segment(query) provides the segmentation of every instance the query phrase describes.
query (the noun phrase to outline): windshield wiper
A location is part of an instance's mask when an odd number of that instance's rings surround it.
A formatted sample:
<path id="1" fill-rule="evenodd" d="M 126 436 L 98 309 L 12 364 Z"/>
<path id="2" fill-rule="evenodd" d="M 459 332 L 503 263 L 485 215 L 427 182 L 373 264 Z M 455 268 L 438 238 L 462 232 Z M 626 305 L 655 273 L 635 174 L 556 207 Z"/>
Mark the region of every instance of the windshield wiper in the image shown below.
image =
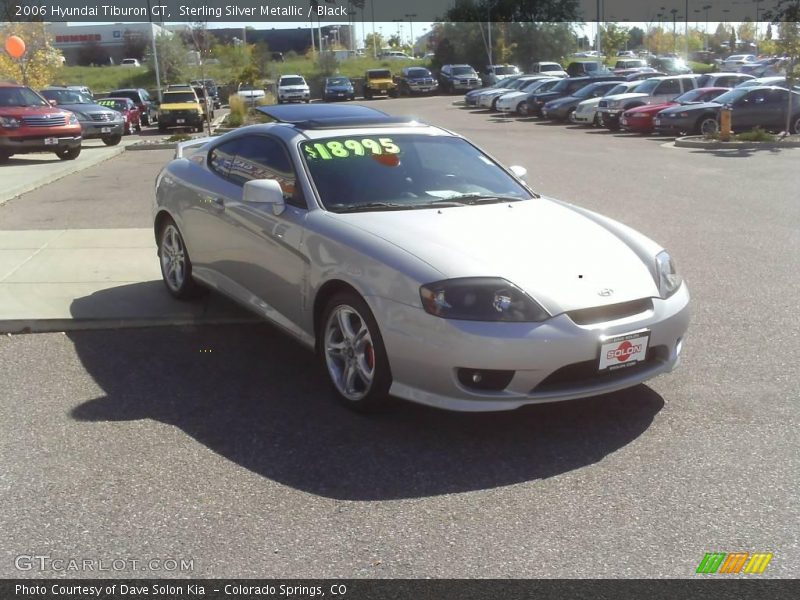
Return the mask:
<path id="1" fill-rule="evenodd" d="M 331 208 L 335 210 L 335 212 L 341 213 L 358 212 L 378 210 L 407 210 L 416 208 L 416 205 L 381 202 L 370 202 L 370 203 L 351 205 L 333 205 Z"/>
<path id="2" fill-rule="evenodd" d="M 521 198 L 512 196 L 473 194 L 465 194 L 447 199 L 449 201 L 455 201 L 470 205 L 489 204 L 493 203 L 514 202 L 524 200 Z"/>

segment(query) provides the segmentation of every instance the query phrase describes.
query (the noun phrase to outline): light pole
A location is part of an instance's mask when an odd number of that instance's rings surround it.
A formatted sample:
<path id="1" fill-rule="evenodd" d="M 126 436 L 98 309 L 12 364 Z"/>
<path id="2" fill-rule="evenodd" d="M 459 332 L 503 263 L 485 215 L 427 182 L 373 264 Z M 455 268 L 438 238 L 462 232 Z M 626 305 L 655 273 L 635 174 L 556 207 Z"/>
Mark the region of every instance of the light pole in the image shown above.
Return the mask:
<path id="1" fill-rule="evenodd" d="M 689 0 L 685 0 L 685 29 L 684 52 L 684 57 L 688 62 L 689 54 Z"/>
<path id="2" fill-rule="evenodd" d="M 673 19 L 673 54 L 676 54 L 676 17 L 678 10 L 674 8 L 669 11 L 672 15 Z"/>
<path id="3" fill-rule="evenodd" d="M 417 13 L 412 13 L 404 15 L 409 20 L 410 34 L 412 53 L 413 57 L 414 51 L 415 41 L 413 33 L 413 19 L 417 17 Z"/>

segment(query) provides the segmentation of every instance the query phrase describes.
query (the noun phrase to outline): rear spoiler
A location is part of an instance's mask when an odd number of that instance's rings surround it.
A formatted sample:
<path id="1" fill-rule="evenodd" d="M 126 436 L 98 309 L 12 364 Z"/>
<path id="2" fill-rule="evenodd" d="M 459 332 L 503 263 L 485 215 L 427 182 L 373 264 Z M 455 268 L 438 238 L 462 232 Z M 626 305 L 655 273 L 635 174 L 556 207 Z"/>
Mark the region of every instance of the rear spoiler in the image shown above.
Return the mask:
<path id="1" fill-rule="evenodd" d="M 209 136 L 190 140 L 185 142 L 177 143 L 174 158 L 176 159 L 184 157 L 184 149 L 187 148 L 198 147 L 203 145 L 217 138 L 216 136 Z"/>

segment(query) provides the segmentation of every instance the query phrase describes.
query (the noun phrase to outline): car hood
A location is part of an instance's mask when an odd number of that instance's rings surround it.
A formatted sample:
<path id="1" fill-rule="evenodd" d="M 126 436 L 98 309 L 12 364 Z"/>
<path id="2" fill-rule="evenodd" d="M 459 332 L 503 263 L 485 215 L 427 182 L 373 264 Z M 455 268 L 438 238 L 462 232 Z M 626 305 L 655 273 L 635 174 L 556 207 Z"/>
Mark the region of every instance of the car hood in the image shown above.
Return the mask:
<path id="1" fill-rule="evenodd" d="M 305 91 L 309 89 L 310 88 L 306 85 L 284 85 L 286 86 L 281 86 L 280 85 L 279 90 L 288 91 Z"/>
<path id="2" fill-rule="evenodd" d="M 165 103 L 159 106 L 161 110 L 194 110 L 200 108 L 200 104 L 192 102 L 187 102 L 183 103 Z"/>
<path id="3" fill-rule="evenodd" d="M 529 92 L 512 91 L 514 92 L 505 92 L 501 97 L 501 101 L 507 101 L 528 96 Z"/>
<path id="4" fill-rule="evenodd" d="M 704 103 L 698 103 L 682 105 L 674 105 L 664 109 L 660 114 L 667 114 L 684 112 L 708 110 L 711 109 L 718 109 L 721 105 L 715 102 L 706 102 Z"/>
<path id="5" fill-rule="evenodd" d="M 579 103 L 577 108 L 580 112 L 580 110 L 586 108 L 597 107 L 602 99 L 606 99 L 603 97 L 597 97 L 595 98 L 588 99 Z"/>
<path id="6" fill-rule="evenodd" d="M 550 91 L 552 92 L 535 93 L 531 96 L 534 98 L 541 101 L 547 101 L 557 99 L 565 96 L 564 92 L 554 92 Z"/>
<path id="7" fill-rule="evenodd" d="M 526 291 L 553 315 L 566 311 L 658 296 L 658 290 L 649 268 L 622 239 L 601 225 L 560 202 L 544 199 L 468 207 L 343 214 L 327 213 L 330 217 L 363 230 L 409 252 L 443 274 L 444 278 L 487 276 L 503 277 Z M 599 290 L 612 289 L 614 293 L 607 297 L 599 296 Z"/>
<path id="8" fill-rule="evenodd" d="M 626 111 L 626 113 L 656 113 L 666 108 L 679 104 L 675 102 L 665 102 L 651 105 L 647 105 L 633 108 Z"/>
<path id="9" fill-rule="evenodd" d="M 623 100 L 621 101 L 637 98 L 641 98 L 648 97 L 649 94 L 643 93 L 627 92 L 629 93 L 618 94 L 601 98 L 610 102 Z"/>
<path id="10" fill-rule="evenodd" d="M 0 106 L 0 116 L 20 119 L 24 117 L 37 116 L 59 116 L 67 114 L 67 119 L 69 111 L 62 107 L 56 108 L 49 106 L 45 107 L 19 106 Z"/>
<path id="11" fill-rule="evenodd" d="M 366 81 L 371 84 L 378 83 L 378 84 L 385 83 L 393 83 L 393 79 L 389 78 L 368 78 Z"/>

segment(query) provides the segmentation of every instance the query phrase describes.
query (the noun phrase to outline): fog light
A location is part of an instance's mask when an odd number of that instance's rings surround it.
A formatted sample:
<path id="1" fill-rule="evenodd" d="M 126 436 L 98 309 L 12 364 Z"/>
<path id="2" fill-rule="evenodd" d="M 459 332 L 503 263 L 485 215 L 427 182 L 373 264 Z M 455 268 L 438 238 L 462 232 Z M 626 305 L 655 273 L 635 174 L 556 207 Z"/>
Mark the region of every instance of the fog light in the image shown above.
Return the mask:
<path id="1" fill-rule="evenodd" d="M 515 371 L 507 370 L 473 369 L 467 368 L 457 368 L 457 377 L 459 381 L 464 387 L 475 390 L 490 391 L 500 391 L 506 388 L 514 376 Z"/>

